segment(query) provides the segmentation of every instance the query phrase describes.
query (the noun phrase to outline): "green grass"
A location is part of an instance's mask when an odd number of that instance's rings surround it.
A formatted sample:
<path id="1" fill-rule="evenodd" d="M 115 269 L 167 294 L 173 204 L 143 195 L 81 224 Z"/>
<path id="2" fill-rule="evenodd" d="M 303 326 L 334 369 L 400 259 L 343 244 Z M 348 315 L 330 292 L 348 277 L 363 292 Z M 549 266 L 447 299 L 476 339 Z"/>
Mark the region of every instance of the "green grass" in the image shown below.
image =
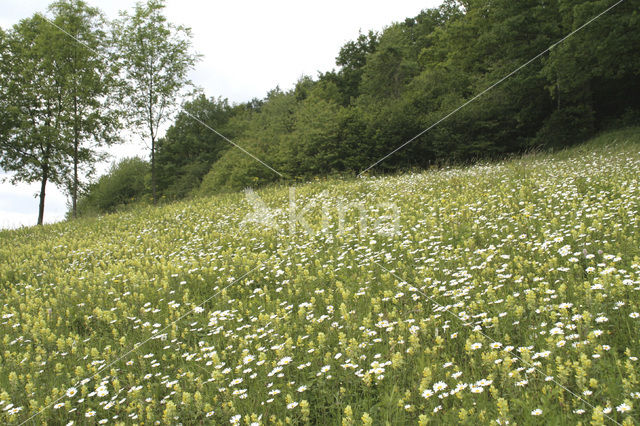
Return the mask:
<path id="1" fill-rule="evenodd" d="M 271 222 L 245 220 L 252 207 L 243 193 L 222 195 L 154 208 L 141 206 L 128 212 L 40 227 L 0 232 L 0 423 L 19 423 L 35 415 L 31 422 L 55 424 L 78 423 L 228 423 L 240 414 L 239 423 L 394 424 L 516 423 L 521 424 L 638 423 L 640 330 L 640 245 L 638 205 L 640 198 L 640 128 L 604 134 L 585 144 L 555 153 L 536 153 L 509 161 L 395 176 L 349 180 L 329 179 L 295 187 L 295 200 L 311 233 L 300 223 L 290 226 L 289 188 L 278 186 L 255 192 L 271 212 Z"/>

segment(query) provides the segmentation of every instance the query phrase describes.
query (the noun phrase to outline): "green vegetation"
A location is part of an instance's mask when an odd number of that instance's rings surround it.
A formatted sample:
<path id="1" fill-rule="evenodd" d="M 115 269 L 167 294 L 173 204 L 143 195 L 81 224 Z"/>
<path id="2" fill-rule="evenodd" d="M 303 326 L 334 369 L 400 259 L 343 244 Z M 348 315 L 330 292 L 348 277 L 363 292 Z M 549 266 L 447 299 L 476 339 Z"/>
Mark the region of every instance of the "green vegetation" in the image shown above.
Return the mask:
<path id="1" fill-rule="evenodd" d="M 77 193 L 86 194 L 77 174 L 78 165 L 90 166 L 99 159 L 92 147 L 113 140 L 113 130 L 125 122 L 150 142 L 151 198 L 169 200 L 234 191 L 276 182 L 288 183 L 307 181 L 321 175 L 357 175 L 486 89 L 492 89 L 377 165 L 370 173 L 400 172 L 447 164 L 464 164 L 545 148 L 562 148 L 584 140 L 603 130 L 640 124 L 640 32 L 640 0 L 626 0 L 602 15 L 614 3 L 603 0 L 513 0 L 444 1 L 442 5 L 386 27 L 383 31 L 362 33 L 338 50 L 336 69 L 301 78 L 291 90 L 272 89 L 265 98 L 230 106 L 226 99 L 198 94 L 182 98 L 192 83 L 186 77 L 199 58 L 192 50 L 190 29 L 166 21 L 161 0 L 149 0 L 110 24 L 103 22 L 100 13 L 80 0 L 60 0 L 50 8 L 57 26 L 88 41 L 88 50 L 37 15 L 0 34 L 2 52 L 0 106 L 0 168 L 15 171 L 16 180 L 41 181 L 42 214 L 46 181 L 68 186 L 74 202 Z M 180 98 L 187 101 L 164 137 L 157 132 L 160 124 L 170 119 Z M 270 170 L 235 148 L 219 134 L 226 136 L 277 171 Z M 52 69 L 62 59 L 66 58 L 69 66 Z M 118 103 L 102 104 L 96 100 L 117 99 Z"/>
<path id="2" fill-rule="evenodd" d="M 110 44 L 102 12 L 80 0 L 53 2 L 49 9 L 53 16 L 49 19 L 38 13 L 31 18 L 22 20 L 7 32 L 0 30 L 0 138 L 0 168 L 13 172 L 12 181 L 41 182 L 38 224 L 43 224 L 46 189 L 48 181 L 61 186 L 71 195 L 72 216 L 76 216 L 76 204 L 80 187 L 79 171 L 83 168 L 90 176 L 96 163 L 103 157 L 96 148 L 115 143 L 120 125 L 120 115 L 112 100 L 118 87 L 116 67 L 103 57 L 109 53 Z"/>
<path id="3" fill-rule="evenodd" d="M 238 134 L 237 128 L 230 122 L 231 118 L 245 113 L 245 106 L 230 106 L 227 100 L 219 99 L 208 99 L 201 94 L 193 100 L 183 105 L 184 111 L 178 114 L 174 124 L 169 128 L 165 136 L 159 140 L 157 156 L 158 168 L 158 190 L 165 197 L 170 200 L 183 198 L 200 185 L 202 179 L 209 171 L 211 167 L 231 145 L 202 124 L 191 117 L 195 117 L 233 140 Z"/>
<path id="4" fill-rule="evenodd" d="M 234 141 L 284 174 L 288 183 L 334 173 L 348 175 L 358 173 L 572 31 L 609 5 L 602 1 L 564 2 L 466 2 L 447 1 L 440 7 L 393 24 L 380 33 L 369 32 L 342 46 L 336 60 L 337 70 L 319 74 L 318 78 L 303 77 L 291 91 L 273 90 L 265 99 L 228 108 L 225 117 L 207 118 L 206 109 L 219 109 L 220 100 L 201 98 L 186 107 L 206 111 L 197 116 L 212 127 L 228 131 Z M 640 122 L 638 73 L 637 56 L 632 54 L 640 39 L 631 29 L 639 21 L 632 2 L 626 2 L 515 75 L 376 167 L 375 172 L 406 170 L 441 164 L 462 163 L 540 148 L 561 148 L 584 140 L 604 128 L 620 127 Z M 186 168 L 183 153 L 188 141 L 208 142 L 208 159 L 191 161 L 193 172 L 177 174 L 161 188 L 170 199 L 238 190 L 283 179 L 237 150 L 226 148 L 230 145 L 215 134 L 203 136 L 204 129 L 180 117 L 164 141 L 165 147 L 179 147 L 157 159 L 162 169 Z M 207 164 L 211 169 L 206 175 L 201 174 Z"/>
<path id="5" fill-rule="evenodd" d="M 295 188 L 295 198 L 301 221 L 288 225 L 291 192 L 275 185 L 250 195 L 224 194 L 156 207 L 139 205 L 126 212 L 27 229 L 0 232 L 0 423 L 17 424 L 36 414 L 35 423 L 152 423 L 279 424 L 427 424 L 489 423 L 512 424 L 637 424 L 640 393 L 640 226 L 637 211 L 640 200 L 640 127 L 601 135 L 589 143 L 555 153 L 538 153 L 511 160 L 387 177 L 323 180 Z M 249 215 L 258 196 L 272 217 Z"/>
<path id="6" fill-rule="evenodd" d="M 61 0 L 50 6 L 51 19 L 37 14 L 0 33 L 0 168 L 14 172 L 14 181 L 41 182 L 39 224 L 43 221 L 46 184 L 65 185 L 72 199 L 70 216 L 83 218 L 45 227 L 0 232 L 0 423 L 93 424 L 479 424 L 638 424 L 640 336 L 640 126 L 640 67 L 639 0 L 628 0 L 562 43 L 553 45 L 612 5 L 605 0 L 445 1 L 441 6 L 350 41 L 339 50 L 335 70 L 301 78 L 292 90 L 273 89 L 265 98 L 239 104 L 198 93 L 188 99 L 163 138 L 158 132 L 190 85 L 187 75 L 196 62 L 189 29 L 166 22 L 162 0 L 148 0 L 112 24 L 81 0 Z M 123 159 L 91 185 L 81 181 L 102 157 L 98 147 L 115 143 L 123 122 L 150 139 L 150 162 L 137 158 Z M 362 176 L 353 177 L 552 45 L 551 50 Z M 274 168 L 276 173 L 229 144 L 222 134 Z M 160 199 L 176 202 L 152 207 Z"/>
<path id="7" fill-rule="evenodd" d="M 150 178 L 150 168 L 148 163 L 139 158 L 122 159 L 118 164 L 113 164 L 109 172 L 101 177 L 97 182 L 89 186 L 87 192 L 78 205 L 78 212 L 82 215 L 95 215 L 113 212 L 130 204 L 138 203 L 150 200 L 149 184 Z"/>

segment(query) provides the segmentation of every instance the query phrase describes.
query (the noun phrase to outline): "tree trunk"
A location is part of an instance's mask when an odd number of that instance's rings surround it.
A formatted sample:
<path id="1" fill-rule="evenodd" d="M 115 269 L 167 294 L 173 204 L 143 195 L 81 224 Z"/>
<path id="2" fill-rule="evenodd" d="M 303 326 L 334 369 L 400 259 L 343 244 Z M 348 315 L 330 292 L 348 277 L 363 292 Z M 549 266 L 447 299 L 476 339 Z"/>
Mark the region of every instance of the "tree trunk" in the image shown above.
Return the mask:
<path id="1" fill-rule="evenodd" d="M 151 177 L 152 191 L 153 205 L 157 204 L 156 182 L 156 178 L 155 155 L 155 138 L 152 133 L 151 156 Z"/>
<path id="2" fill-rule="evenodd" d="M 78 105 L 77 96 L 74 95 L 74 149 L 73 160 L 74 172 L 72 186 L 72 215 L 74 219 L 77 218 L 77 203 L 78 181 L 78 167 L 79 157 L 78 159 L 79 144 Z"/>
<path id="3" fill-rule="evenodd" d="M 40 201 L 39 202 L 39 212 L 37 225 L 43 225 L 44 214 L 45 198 L 46 193 L 45 193 L 48 176 L 48 167 L 43 165 L 42 172 L 42 176 L 41 187 L 39 197 Z"/>
<path id="4" fill-rule="evenodd" d="M 74 173 L 72 191 L 72 209 L 73 219 L 77 218 L 77 204 L 78 182 L 78 140 L 77 135 L 74 141 Z"/>
<path id="5" fill-rule="evenodd" d="M 151 140 L 151 174 L 152 196 L 152 201 L 154 205 L 157 204 L 156 181 L 155 158 L 155 144 L 156 132 L 154 132 L 153 101 L 153 73 L 151 73 L 150 85 L 149 89 L 148 110 L 149 123 L 149 128 Z"/>

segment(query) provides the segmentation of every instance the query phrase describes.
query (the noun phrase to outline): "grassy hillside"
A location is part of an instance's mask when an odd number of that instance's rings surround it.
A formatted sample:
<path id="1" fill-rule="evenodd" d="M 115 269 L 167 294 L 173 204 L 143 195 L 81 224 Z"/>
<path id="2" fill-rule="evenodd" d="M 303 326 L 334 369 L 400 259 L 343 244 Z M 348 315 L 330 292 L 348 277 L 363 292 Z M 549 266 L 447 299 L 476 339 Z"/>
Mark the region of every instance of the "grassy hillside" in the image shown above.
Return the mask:
<path id="1" fill-rule="evenodd" d="M 233 194 L 74 222 L 0 233 L 0 423 L 18 423 L 31 418 L 37 424 L 94 423 L 257 423 L 374 424 L 493 422 L 517 424 L 638 423 L 640 347 L 640 183 L 640 128 L 605 134 L 580 147 L 553 154 L 537 154 L 505 162 L 392 177 L 320 181 L 296 188 L 274 187 L 252 194 Z M 295 214 L 291 214 L 290 198 L 295 200 Z"/>

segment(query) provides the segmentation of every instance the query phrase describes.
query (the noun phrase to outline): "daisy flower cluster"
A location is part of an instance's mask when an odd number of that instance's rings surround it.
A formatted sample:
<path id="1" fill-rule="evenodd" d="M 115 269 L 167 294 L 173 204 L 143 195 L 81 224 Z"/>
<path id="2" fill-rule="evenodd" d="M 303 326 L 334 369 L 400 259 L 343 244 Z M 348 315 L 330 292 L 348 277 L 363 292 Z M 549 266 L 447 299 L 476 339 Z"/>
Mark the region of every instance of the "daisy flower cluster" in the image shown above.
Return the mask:
<path id="1" fill-rule="evenodd" d="M 640 152 L 633 144 L 536 155 L 505 162 L 388 177 L 319 181 L 296 188 L 297 203 L 304 206 L 304 226 L 288 226 L 289 189 L 274 187 L 255 192 L 273 212 L 269 221 L 284 221 L 282 226 L 262 226 L 244 219 L 249 205 L 242 194 L 229 194 L 159 207 L 140 207 L 117 215 L 0 233 L 0 337 L 0 424 L 18 424 L 35 415 L 34 421 L 55 424 L 275 424 L 298 423 L 339 424 L 440 424 L 637 423 L 640 394 L 639 360 L 640 354 Z"/>

